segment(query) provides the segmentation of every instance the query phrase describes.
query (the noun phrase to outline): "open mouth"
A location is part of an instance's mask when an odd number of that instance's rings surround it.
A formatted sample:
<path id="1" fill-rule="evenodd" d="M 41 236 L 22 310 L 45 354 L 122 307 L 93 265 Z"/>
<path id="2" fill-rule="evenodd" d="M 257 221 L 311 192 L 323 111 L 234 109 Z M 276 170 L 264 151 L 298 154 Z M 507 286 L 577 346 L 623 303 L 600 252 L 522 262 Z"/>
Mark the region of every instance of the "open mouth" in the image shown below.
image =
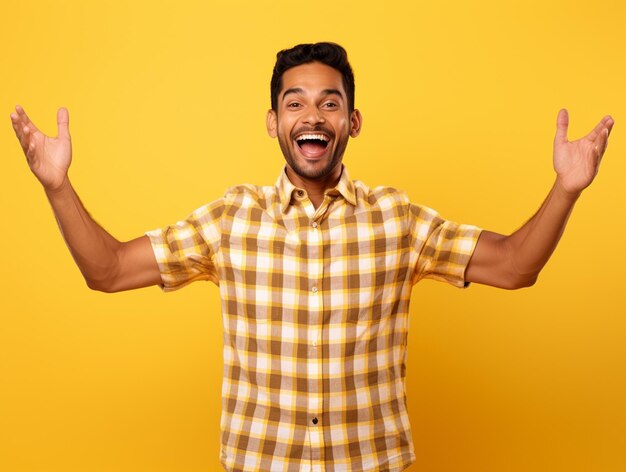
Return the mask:
<path id="1" fill-rule="evenodd" d="M 320 157 L 325 153 L 330 141 L 330 138 L 324 134 L 318 133 L 305 133 L 298 136 L 295 141 L 298 147 L 304 156 L 313 158 Z"/>

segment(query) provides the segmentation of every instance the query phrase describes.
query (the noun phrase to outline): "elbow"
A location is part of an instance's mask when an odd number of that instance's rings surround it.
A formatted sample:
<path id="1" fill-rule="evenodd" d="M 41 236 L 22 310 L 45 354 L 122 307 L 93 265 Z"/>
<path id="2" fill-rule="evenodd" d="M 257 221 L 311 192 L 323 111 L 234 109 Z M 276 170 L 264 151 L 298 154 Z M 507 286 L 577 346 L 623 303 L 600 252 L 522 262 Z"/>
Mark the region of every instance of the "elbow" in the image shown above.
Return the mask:
<path id="1" fill-rule="evenodd" d="M 510 277 L 502 288 L 510 290 L 518 290 L 523 288 L 527 288 L 532 286 L 536 283 L 538 278 L 538 274 L 517 274 L 514 276 Z"/>
<path id="2" fill-rule="evenodd" d="M 90 279 L 85 276 L 85 281 L 88 287 L 92 290 L 101 292 L 106 293 L 113 293 L 117 291 L 114 288 L 113 284 L 106 280 L 100 280 Z"/>
<path id="3" fill-rule="evenodd" d="M 533 286 L 537 281 L 540 272 L 543 266 L 529 266 L 526 264 L 522 264 L 522 268 L 520 268 L 519 259 L 519 254 L 511 246 L 508 238 L 504 241 L 506 257 L 505 270 L 507 274 L 509 289 L 516 290 Z"/>
<path id="4" fill-rule="evenodd" d="M 534 286 L 538 279 L 538 274 L 531 275 L 533 276 L 528 277 L 526 282 L 521 288 Z"/>
<path id="5" fill-rule="evenodd" d="M 527 288 L 532 286 L 536 284 L 537 278 L 536 274 L 535 276 L 528 276 L 520 278 L 517 282 L 513 288 L 513 289 L 517 290 L 518 289 Z"/>
<path id="6" fill-rule="evenodd" d="M 106 264 L 98 264 L 92 263 L 88 265 L 79 266 L 80 268 L 86 284 L 91 290 L 107 293 L 114 293 L 119 291 L 119 283 L 118 283 L 120 272 L 119 257 L 116 252 L 113 259 L 109 259 Z"/>
<path id="7" fill-rule="evenodd" d="M 117 270 L 114 268 L 100 271 L 98 274 L 89 274 L 83 273 L 84 279 L 87 285 L 91 290 L 98 291 L 105 293 L 114 293 L 120 291 L 118 281 L 119 279 Z"/>

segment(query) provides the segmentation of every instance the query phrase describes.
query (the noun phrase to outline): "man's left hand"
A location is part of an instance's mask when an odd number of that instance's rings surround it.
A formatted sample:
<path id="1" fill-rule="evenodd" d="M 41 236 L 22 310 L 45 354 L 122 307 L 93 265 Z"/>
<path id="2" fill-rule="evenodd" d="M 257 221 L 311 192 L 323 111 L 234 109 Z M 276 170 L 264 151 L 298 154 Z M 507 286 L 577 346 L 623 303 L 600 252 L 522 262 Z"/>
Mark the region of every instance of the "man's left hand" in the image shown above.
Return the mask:
<path id="1" fill-rule="evenodd" d="M 568 141 L 567 135 L 569 118 L 567 110 L 561 109 L 557 118 L 557 128 L 554 143 L 554 154 L 553 158 L 554 168 L 557 173 L 557 181 L 566 192 L 572 195 L 577 195 L 590 184 L 598 173 L 600 163 L 607 146 L 608 138 L 614 123 L 612 117 L 607 115 L 600 121 L 592 131 L 582 138 L 575 141 Z"/>

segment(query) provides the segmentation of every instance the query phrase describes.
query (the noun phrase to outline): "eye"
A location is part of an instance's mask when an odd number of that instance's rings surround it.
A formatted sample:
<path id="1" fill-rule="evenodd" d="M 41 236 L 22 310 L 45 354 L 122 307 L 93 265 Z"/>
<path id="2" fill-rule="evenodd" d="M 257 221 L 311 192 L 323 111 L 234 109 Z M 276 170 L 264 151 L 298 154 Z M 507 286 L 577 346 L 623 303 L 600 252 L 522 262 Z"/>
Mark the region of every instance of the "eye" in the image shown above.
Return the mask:
<path id="1" fill-rule="evenodd" d="M 287 108 L 294 109 L 300 108 L 300 103 L 296 102 L 292 102 L 287 104 Z"/>
<path id="2" fill-rule="evenodd" d="M 327 102 L 323 104 L 323 107 L 329 109 L 333 109 L 338 107 L 338 104 L 334 102 Z"/>

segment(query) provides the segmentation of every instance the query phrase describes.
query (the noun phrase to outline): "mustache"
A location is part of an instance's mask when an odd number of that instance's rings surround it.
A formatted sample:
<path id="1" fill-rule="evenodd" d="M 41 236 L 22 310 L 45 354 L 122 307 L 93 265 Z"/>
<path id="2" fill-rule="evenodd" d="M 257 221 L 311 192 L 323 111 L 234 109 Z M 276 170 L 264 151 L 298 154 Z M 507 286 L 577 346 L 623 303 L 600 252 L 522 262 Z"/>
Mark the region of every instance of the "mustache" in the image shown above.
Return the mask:
<path id="1" fill-rule="evenodd" d="M 301 134 L 306 133 L 317 133 L 315 132 L 323 133 L 332 139 L 336 138 L 334 132 L 330 129 L 320 126 L 311 127 L 309 126 L 303 126 L 293 131 L 290 136 L 292 140 L 295 140 L 295 137 Z"/>

